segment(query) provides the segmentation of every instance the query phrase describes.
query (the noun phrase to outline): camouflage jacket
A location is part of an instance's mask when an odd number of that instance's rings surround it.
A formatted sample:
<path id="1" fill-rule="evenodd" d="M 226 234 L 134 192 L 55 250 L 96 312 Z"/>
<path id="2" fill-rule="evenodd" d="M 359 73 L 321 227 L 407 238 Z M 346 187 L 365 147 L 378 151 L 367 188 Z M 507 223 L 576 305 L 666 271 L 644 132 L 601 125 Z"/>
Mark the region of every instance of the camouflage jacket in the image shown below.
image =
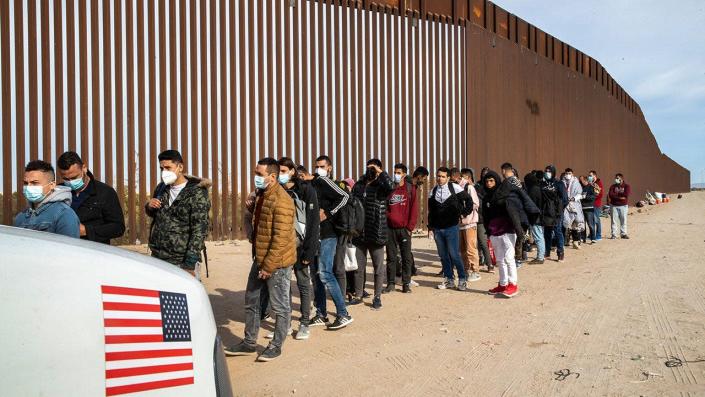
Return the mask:
<path id="1" fill-rule="evenodd" d="M 196 263 L 200 261 L 205 239 L 208 233 L 210 202 L 208 190 L 211 184 L 210 180 L 186 175 L 187 184 L 173 202 L 169 206 L 169 187 L 161 183 L 157 186 L 152 197 L 157 198 L 161 201 L 162 207 L 156 210 L 149 208 L 148 204 L 145 205 L 146 214 L 153 218 L 149 241 L 149 247 L 153 256 L 179 266 L 185 269 L 193 270 Z"/>

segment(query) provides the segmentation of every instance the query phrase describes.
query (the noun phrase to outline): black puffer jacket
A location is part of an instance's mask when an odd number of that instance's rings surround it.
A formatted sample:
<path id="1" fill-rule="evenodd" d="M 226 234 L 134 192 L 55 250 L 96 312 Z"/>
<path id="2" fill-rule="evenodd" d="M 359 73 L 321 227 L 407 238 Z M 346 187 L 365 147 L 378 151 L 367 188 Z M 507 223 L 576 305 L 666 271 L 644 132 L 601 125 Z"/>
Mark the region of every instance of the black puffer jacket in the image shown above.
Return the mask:
<path id="1" fill-rule="evenodd" d="M 387 241 L 388 224 L 387 219 L 387 198 L 394 188 L 393 181 L 386 172 L 382 172 L 375 180 L 368 184 L 364 177 L 357 182 L 352 190 L 352 194 L 360 199 L 363 204 L 365 211 L 365 226 L 363 234 L 354 240 L 354 244 L 360 244 L 385 245 Z"/>
<path id="2" fill-rule="evenodd" d="M 540 185 L 540 181 L 543 177 L 543 172 L 539 171 L 534 171 L 524 176 L 524 185 L 527 193 L 532 202 L 540 209 L 543 208 L 543 202 L 542 193 Z M 542 214 L 539 214 L 533 224 L 536 225 L 543 225 L 543 219 Z"/>

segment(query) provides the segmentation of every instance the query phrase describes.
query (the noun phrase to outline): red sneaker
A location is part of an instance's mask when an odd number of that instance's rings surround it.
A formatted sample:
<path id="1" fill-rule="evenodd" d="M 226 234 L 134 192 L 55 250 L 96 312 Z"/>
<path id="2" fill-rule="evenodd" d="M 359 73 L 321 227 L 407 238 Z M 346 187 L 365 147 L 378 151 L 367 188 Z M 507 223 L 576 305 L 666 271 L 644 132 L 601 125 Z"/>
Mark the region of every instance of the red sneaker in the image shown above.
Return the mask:
<path id="1" fill-rule="evenodd" d="M 488 291 L 489 294 L 496 294 L 503 293 L 505 290 L 507 286 L 501 286 L 498 282 L 498 286 Z"/>
<path id="2" fill-rule="evenodd" d="M 515 284 L 509 283 L 506 287 L 501 293 L 504 297 L 510 298 L 518 294 L 518 286 Z"/>

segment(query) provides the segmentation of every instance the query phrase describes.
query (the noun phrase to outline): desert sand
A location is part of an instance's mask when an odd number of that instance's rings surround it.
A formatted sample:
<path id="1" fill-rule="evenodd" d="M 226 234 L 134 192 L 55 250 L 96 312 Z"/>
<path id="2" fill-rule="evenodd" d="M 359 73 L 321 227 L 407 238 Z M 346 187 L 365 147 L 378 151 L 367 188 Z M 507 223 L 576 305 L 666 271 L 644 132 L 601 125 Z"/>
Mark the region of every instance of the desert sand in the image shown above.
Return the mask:
<path id="1" fill-rule="evenodd" d="M 471 283 L 467 292 L 435 290 L 440 266 L 433 241 L 423 237 L 414 239 L 413 250 L 420 269 L 419 286 L 410 294 L 394 293 L 383 296 L 383 310 L 373 312 L 368 304 L 349 307 L 355 323 L 337 332 L 314 327 L 309 341 L 286 340 L 281 358 L 269 363 L 256 363 L 254 357 L 228 357 L 234 393 L 241 396 L 329 395 L 338 396 L 437 396 L 458 395 L 481 396 L 659 396 L 705 396 L 705 362 L 695 362 L 705 359 L 705 192 L 697 192 L 638 212 L 634 207 L 629 218 L 630 240 L 607 240 L 576 250 L 567 248 L 565 264 L 550 260 L 542 265 L 524 265 L 519 271 L 520 294 L 512 299 L 495 298 L 484 292 L 498 283 L 496 274 L 482 273 L 482 281 Z M 203 281 L 210 296 L 220 334 L 225 344 L 240 342 L 244 327 L 244 292 L 250 264 L 248 242 L 208 242 L 211 275 Z M 263 336 L 272 329 L 272 322 L 265 322 L 258 341 L 262 349 L 268 342 Z M 603 217 L 603 237 L 609 237 L 609 220 Z M 298 318 L 298 297 L 295 289 L 293 318 Z"/>

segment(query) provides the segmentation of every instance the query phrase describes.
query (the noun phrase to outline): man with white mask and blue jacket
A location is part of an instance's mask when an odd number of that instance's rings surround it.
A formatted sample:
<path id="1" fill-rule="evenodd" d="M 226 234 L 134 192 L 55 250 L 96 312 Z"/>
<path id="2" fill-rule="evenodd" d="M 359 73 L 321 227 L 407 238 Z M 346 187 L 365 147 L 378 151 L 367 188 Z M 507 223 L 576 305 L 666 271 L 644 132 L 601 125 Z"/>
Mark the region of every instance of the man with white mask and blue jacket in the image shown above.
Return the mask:
<path id="1" fill-rule="evenodd" d="M 27 199 L 29 206 L 15 217 L 13 226 L 29 229 L 64 235 L 71 237 L 79 238 L 79 219 L 71 208 L 71 189 L 65 186 L 57 186 L 54 169 L 49 163 L 41 160 L 35 160 L 30 162 L 25 166 L 23 195 Z"/>

